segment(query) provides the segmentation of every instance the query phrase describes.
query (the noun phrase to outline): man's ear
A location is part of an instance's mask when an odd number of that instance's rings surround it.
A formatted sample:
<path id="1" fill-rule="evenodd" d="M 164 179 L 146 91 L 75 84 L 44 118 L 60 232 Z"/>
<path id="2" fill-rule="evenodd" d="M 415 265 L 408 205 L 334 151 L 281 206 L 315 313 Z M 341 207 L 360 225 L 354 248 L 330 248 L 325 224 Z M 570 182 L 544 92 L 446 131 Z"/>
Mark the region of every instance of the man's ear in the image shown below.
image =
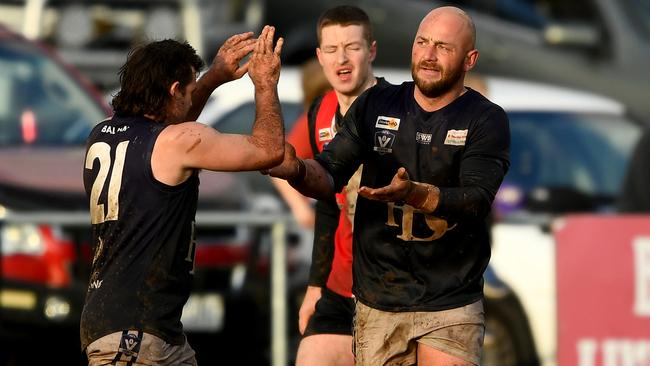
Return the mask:
<path id="1" fill-rule="evenodd" d="M 179 94 L 182 94 L 180 88 L 180 83 L 177 81 L 170 86 L 169 90 L 169 94 L 173 97 Z"/>
<path id="2" fill-rule="evenodd" d="M 479 55 L 479 51 L 475 49 L 472 50 L 468 52 L 467 52 L 466 56 L 464 60 L 464 71 L 467 72 L 474 68 L 478 59 Z"/>
<path id="3" fill-rule="evenodd" d="M 377 43 L 376 41 L 372 41 L 372 42 L 369 49 L 369 60 L 371 64 L 374 60 L 375 60 L 377 52 Z"/>

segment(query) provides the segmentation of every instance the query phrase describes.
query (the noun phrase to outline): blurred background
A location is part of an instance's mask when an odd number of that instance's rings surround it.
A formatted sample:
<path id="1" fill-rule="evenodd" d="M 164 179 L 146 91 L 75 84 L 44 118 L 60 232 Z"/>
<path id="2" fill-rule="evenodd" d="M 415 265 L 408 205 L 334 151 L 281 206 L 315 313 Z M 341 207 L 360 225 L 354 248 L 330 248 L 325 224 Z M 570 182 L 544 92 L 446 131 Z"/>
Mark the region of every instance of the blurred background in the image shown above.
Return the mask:
<path id="1" fill-rule="evenodd" d="M 81 178 L 85 139 L 94 124 L 111 114 L 110 101 L 118 86 L 117 72 L 131 47 L 142 42 L 166 38 L 187 39 L 208 64 L 224 40 L 234 33 L 259 30 L 270 23 L 285 40 L 279 92 L 287 131 L 303 109 L 301 66 L 316 54 L 316 19 L 325 8 L 340 4 L 358 5 L 370 15 L 379 47 L 375 74 L 395 83 L 410 79 L 410 47 L 421 18 L 433 7 L 452 3 L 468 11 L 475 21 L 480 60 L 467 83 L 507 110 L 510 119 L 512 139 L 510 170 L 493 208 L 493 257 L 485 278 L 487 324 L 483 365 L 650 365 L 650 219 L 644 215 L 629 215 L 618 212 L 624 182 L 631 170 L 650 176 L 650 166 L 632 166 L 637 143 L 650 122 L 650 3 L 646 0 L 400 0 L 299 1 L 285 0 L 58 0 L 0 0 L 0 342 L 0 365 L 36 365 L 52 361 L 83 365 L 87 362 L 79 349 L 78 322 L 91 262 L 87 208 Z M 201 173 L 195 286 L 182 318 L 200 364 L 292 365 L 298 340 L 297 315 L 306 283 L 311 252 L 311 229 L 298 226 L 268 179 L 259 173 Z M 252 82 L 246 77 L 216 89 L 198 120 L 225 132 L 248 133 L 254 118 Z M 271 311 L 273 254 L 282 256 L 282 315 Z M 271 234 L 278 224 L 285 230 L 279 239 Z"/>

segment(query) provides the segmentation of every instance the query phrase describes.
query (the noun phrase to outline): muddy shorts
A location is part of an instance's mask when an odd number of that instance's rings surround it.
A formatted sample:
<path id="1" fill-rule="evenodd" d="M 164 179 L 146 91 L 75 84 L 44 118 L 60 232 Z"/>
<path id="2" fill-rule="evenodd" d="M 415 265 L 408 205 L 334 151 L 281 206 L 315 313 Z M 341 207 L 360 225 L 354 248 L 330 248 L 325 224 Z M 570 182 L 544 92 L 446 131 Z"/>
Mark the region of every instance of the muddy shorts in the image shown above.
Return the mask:
<path id="1" fill-rule="evenodd" d="M 319 334 L 325 334 L 352 335 L 352 323 L 355 307 L 353 298 L 344 297 L 324 287 L 322 290 L 322 295 L 315 305 L 315 311 L 309 320 L 304 335 L 307 336 Z"/>
<path id="2" fill-rule="evenodd" d="M 155 365 L 164 366 L 169 365 L 196 366 L 195 353 L 186 340 L 182 345 L 171 345 L 160 338 L 149 333 L 134 331 L 120 331 L 101 337 L 90 344 L 86 349 L 89 366 L 112 365 L 136 366 L 145 365 Z"/>
<path id="3" fill-rule="evenodd" d="M 419 343 L 478 365 L 480 360 L 484 334 L 484 315 L 483 302 L 481 300 L 459 308 L 432 312 L 386 312 L 371 308 L 359 302 L 356 303 L 356 312 L 354 320 L 354 351 L 357 365 L 366 366 L 396 366 L 415 365 L 417 361 L 417 347 Z"/>

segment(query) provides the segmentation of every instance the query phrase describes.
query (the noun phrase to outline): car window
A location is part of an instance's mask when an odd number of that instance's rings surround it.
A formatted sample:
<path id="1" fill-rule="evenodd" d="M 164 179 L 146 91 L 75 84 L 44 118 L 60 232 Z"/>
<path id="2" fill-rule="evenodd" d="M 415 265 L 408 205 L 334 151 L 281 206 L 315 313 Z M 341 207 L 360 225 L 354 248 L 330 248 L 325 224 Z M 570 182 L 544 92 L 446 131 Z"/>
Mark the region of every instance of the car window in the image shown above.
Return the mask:
<path id="1" fill-rule="evenodd" d="M 640 136 L 639 127 L 617 116 L 587 115 L 567 113 L 530 113 L 516 112 L 509 113 L 511 134 L 511 164 L 510 169 L 504 181 L 504 186 L 519 188 L 525 197 L 538 188 L 559 189 L 588 197 L 601 203 L 611 203 L 619 191 L 625 174 L 632 149 Z"/>
<path id="2" fill-rule="evenodd" d="M 102 107 L 55 62 L 26 43 L 3 41 L 0 45 L 0 146 L 15 145 L 44 145 L 83 144 L 92 126 L 105 117 Z"/>

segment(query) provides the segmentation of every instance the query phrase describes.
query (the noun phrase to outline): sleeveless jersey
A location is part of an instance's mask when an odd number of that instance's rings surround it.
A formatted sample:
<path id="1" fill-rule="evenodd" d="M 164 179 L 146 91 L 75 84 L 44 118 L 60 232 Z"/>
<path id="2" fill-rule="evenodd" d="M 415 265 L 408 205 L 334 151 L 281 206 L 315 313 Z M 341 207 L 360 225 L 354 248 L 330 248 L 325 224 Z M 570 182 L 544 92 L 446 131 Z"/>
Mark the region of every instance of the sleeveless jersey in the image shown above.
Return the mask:
<path id="1" fill-rule="evenodd" d="M 84 185 L 90 204 L 94 255 L 89 286 L 81 319 L 81 344 L 83 350 L 93 341 L 107 334 L 126 329 L 136 329 L 153 334 L 172 344 L 182 344 L 184 337 L 180 320 L 183 307 L 188 298 L 191 286 L 195 246 L 194 227 L 199 182 L 198 173 L 194 173 L 188 180 L 176 186 L 169 186 L 156 180 L 152 174 L 151 159 L 154 143 L 166 125 L 143 117 L 116 117 L 97 124 L 88 138 L 84 174 Z"/>

